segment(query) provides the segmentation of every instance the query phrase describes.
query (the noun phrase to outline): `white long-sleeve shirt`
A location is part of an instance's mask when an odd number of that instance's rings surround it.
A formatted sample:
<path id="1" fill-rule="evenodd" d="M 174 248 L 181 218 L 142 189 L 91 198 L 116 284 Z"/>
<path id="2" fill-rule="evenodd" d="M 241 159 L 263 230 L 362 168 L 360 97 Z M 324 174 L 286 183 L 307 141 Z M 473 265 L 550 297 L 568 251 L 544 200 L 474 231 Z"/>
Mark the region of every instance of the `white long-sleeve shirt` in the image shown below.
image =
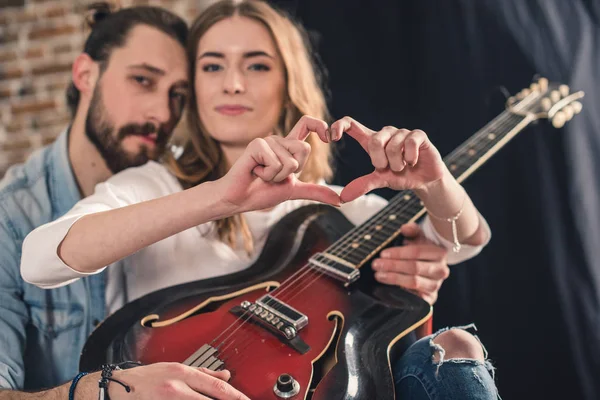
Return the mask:
<path id="1" fill-rule="evenodd" d="M 243 248 L 234 249 L 221 241 L 213 228 L 215 222 L 209 222 L 189 229 L 153 244 L 122 260 L 118 267 L 109 269 L 107 285 L 107 309 L 112 313 L 122 306 L 124 302 L 131 301 L 151 292 L 174 285 L 234 273 L 249 267 L 255 259 L 248 256 Z M 23 244 L 21 270 L 24 280 L 43 288 L 52 288 L 66 285 L 88 274 L 74 270 L 64 263 L 57 253 L 58 247 L 74 223 L 82 216 L 134 204 L 172 194 L 184 190 L 177 179 L 162 165 L 155 162 L 150 162 L 140 167 L 127 169 L 96 186 L 94 194 L 82 200 L 71 210 L 61 218 L 38 228 L 28 235 Z M 302 200 L 285 201 L 268 211 L 253 211 L 244 214 L 255 243 L 255 258 L 259 255 L 270 230 L 282 217 L 296 209 L 314 202 Z M 366 195 L 352 202 L 343 204 L 339 210 L 355 225 L 363 223 L 387 204 L 387 200 L 375 195 Z M 448 264 L 456 264 L 477 255 L 484 246 L 462 245 L 459 253 L 448 251 Z M 436 243 L 451 250 L 452 243 L 439 235 L 427 217 L 421 226 L 426 237 Z M 487 242 L 491 236 L 489 227 L 480 215 L 481 225 L 487 233 Z M 330 186 L 337 191 L 341 191 L 342 187 Z M 127 292 L 127 299 L 122 294 Z"/>

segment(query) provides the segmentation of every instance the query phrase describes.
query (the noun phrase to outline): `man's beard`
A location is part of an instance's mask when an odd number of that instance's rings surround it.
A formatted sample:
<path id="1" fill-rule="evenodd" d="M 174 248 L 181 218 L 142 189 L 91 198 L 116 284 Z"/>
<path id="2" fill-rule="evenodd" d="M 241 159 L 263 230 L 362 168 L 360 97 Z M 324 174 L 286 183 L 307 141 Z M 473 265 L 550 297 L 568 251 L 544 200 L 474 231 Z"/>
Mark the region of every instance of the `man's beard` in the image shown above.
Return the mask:
<path id="1" fill-rule="evenodd" d="M 153 124 L 148 123 L 141 125 L 133 123 L 121 127 L 115 135 L 115 126 L 110 119 L 102 101 L 101 91 L 98 85 L 94 91 L 89 110 L 86 117 L 85 128 L 86 134 L 88 138 L 94 145 L 101 155 L 112 173 L 117 173 L 127 168 L 143 165 L 150 160 L 156 160 L 164 153 L 169 136 L 165 131 L 163 126 L 158 127 Z M 154 150 L 150 150 L 147 145 L 141 145 L 139 151 L 135 154 L 131 154 L 122 148 L 122 142 L 127 136 L 138 135 L 148 135 L 153 133 L 157 134 Z"/>

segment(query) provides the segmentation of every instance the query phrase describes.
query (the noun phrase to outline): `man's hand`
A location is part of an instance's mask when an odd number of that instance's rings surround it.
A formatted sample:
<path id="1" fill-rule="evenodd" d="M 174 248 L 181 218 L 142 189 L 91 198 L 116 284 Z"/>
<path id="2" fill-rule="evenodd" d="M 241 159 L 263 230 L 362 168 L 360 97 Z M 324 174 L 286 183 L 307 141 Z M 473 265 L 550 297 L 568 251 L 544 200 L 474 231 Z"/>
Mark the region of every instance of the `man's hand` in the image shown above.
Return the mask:
<path id="1" fill-rule="evenodd" d="M 381 283 L 399 286 L 418 295 L 432 305 L 436 302 L 439 289 L 444 281 L 449 275 L 449 268 L 446 261 L 447 250 L 428 241 L 424 236 L 419 225 L 413 223 L 402 226 L 401 231 L 405 238 L 405 246 L 387 248 L 381 252 L 381 257 L 374 260 L 372 264 L 373 268 L 376 272 L 374 277 Z"/>
<path id="2" fill-rule="evenodd" d="M 214 372 L 203 368 L 196 368 L 177 363 L 157 363 L 149 365 L 120 371 L 113 371 L 113 377 L 131 387 L 132 391 L 128 394 L 123 387 L 113 382 L 109 383 L 109 390 L 110 398 L 114 400 L 161 400 L 165 399 L 204 400 L 212 399 L 219 400 L 248 400 L 250 399 L 227 383 L 231 374 L 227 371 Z"/>

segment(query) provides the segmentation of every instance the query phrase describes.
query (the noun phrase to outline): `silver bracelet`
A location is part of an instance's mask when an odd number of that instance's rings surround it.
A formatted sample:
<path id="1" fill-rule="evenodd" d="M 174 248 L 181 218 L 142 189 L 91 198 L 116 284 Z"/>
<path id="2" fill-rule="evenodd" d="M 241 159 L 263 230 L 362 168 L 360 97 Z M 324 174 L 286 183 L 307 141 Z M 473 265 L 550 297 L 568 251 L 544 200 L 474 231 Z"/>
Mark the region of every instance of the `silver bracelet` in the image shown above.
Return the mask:
<path id="1" fill-rule="evenodd" d="M 458 237 L 456 222 L 461 215 L 464 209 L 464 204 L 465 206 L 467 196 L 466 191 L 462 190 L 464 191 L 464 195 L 462 204 L 458 212 L 453 216 L 449 218 L 445 218 L 434 215 L 431 211 L 427 210 L 428 214 L 436 219 L 449 222 L 451 223 L 453 238 L 453 249 L 452 247 L 453 252 L 457 253 L 460 251 L 461 247 Z"/>

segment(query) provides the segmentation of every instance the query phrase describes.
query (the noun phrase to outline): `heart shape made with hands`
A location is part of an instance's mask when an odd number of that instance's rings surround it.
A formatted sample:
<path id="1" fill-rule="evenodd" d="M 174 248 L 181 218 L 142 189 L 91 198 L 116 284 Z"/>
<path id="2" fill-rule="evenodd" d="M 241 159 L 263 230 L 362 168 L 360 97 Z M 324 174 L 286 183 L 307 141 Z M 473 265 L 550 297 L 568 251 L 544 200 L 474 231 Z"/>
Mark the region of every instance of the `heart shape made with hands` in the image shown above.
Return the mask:
<path id="1" fill-rule="evenodd" d="M 369 155 L 375 170 L 371 173 L 355 179 L 346 185 L 340 195 L 342 202 L 349 202 L 375 189 L 387 187 L 395 190 L 416 189 L 421 189 L 441 179 L 447 169 L 438 151 L 429 140 L 426 134 L 421 130 L 398 129 L 389 125 L 378 131 L 371 130 L 350 117 L 345 117 L 331 124 L 331 138 L 338 141 L 344 132 L 355 139 Z"/>

